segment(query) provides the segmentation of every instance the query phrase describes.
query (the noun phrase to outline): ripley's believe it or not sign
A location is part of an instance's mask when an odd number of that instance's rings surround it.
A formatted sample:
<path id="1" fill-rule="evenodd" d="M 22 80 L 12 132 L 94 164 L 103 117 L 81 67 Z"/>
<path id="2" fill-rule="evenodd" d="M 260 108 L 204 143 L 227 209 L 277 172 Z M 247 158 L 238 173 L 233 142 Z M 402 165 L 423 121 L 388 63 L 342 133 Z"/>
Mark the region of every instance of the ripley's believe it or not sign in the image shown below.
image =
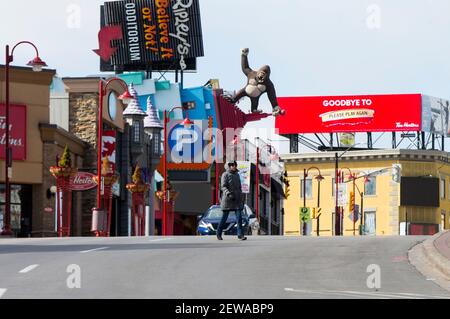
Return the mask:
<path id="1" fill-rule="evenodd" d="M 101 71 L 113 71 L 116 66 L 126 71 L 141 70 L 196 70 L 196 58 L 204 55 L 199 0 L 126 0 L 121 1 L 106 2 L 102 7 L 102 29 L 99 35 L 100 49 L 96 51 L 102 58 Z"/>
<path id="2" fill-rule="evenodd" d="M 286 97 L 278 99 L 280 107 L 286 110 L 289 116 L 276 118 L 276 126 L 281 135 L 296 134 L 321 133 L 370 132 L 415 132 L 422 131 L 450 137 L 449 120 L 450 102 L 420 94 L 399 94 L 397 95 L 333 96 L 303 97 Z"/>

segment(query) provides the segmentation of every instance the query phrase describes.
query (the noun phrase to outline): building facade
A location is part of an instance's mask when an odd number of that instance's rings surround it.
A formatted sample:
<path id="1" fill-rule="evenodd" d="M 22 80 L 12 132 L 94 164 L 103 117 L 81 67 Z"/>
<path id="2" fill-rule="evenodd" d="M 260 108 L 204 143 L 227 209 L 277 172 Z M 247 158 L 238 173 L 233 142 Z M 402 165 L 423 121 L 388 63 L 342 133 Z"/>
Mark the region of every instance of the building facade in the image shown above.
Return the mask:
<path id="1" fill-rule="evenodd" d="M 343 177 L 343 185 L 339 191 L 340 205 L 344 207 L 342 230 L 344 236 L 360 235 L 360 231 L 365 235 L 387 236 L 392 235 L 432 235 L 443 229 L 449 229 L 450 209 L 450 166 L 448 153 L 439 151 L 413 150 L 371 150 L 349 152 L 338 159 L 338 167 Z M 293 154 L 281 156 L 285 162 L 290 184 L 288 198 L 285 203 L 285 235 L 298 236 L 303 233 L 304 225 L 300 220 L 300 210 L 304 205 L 304 194 L 306 194 L 306 207 L 316 208 L 316 214 L 311 221 L 307 222 L 307 235 L 334 236 L 337 230 L 335 209 L 336 205 L 336 157 L 334 152 L 325 152 L 305 155 Z M 354 189 L 356 210 L 360 212 L 356 216 L 352 214 L 351 196 Z M 320 199 L 319 204 L 319 182 L 315 177 L 319 175 L 319 170 L 324 179 L 320 183 Z M 309 170 L 304 192 L 304 170 Z M 350 175 L 356 176 L 354 184 Z M 397 181 L 395 174 L 401 174 Z M 320 218 L 313 219 L 321 213 Z M 401 167 L 401 172 L 395 170 Z"/>
<path id="2" fill-rule="evenodd" d="M 50 167 L 56 164 L 56 158 L 63 153 L 64 147 L 68 147 L 74 167 L 80 167 L 85 153 L 85 143 L 81 140 L 58 125 L 52 124 L 50 112 L 50 92 L 55 70 L 48 70 L 38 73 L 33 72 L 30 68 L 11 67 L 11 81 L 10 86 L 11 100 L 11 139 L 13 147 L 13 165 L 11 203 L 11 224 L 15 237 L 39 237 L 56 236 L 55 205 L 56 199 L 54 188 L 56 181 L 49 171 Z M 73 235 L 81 235 L 82 214 L 81 199 L 77 194 L 73 199 L 72 229 Z M 0 229 L 3 225 L 5 196 L 4 195 L 4 185 L 0 185 Z M 4 90 L 0 90 L 1 120 L 5 120 Z M 4 150 L 0 150 L 1 158 L 1 165 L 0 179 L 4 183 Z M 4 87 L 4 67 L 0 65 L 0 87 Z M 3 137 L 5 128 L 3 124 L 1 134 Z M 4 139 L 0 144 L 5 145 Z"/>

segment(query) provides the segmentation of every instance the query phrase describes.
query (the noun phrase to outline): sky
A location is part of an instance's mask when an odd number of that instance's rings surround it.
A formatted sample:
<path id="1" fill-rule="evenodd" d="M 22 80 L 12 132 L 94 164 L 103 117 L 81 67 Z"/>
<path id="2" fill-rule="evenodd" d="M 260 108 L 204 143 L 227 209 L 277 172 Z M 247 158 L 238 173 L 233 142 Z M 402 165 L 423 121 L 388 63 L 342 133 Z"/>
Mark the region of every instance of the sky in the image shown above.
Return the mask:
<path id="1" fill-rule="evenodd" d="M 240 50 L 245 47 L 250 48 L 250 65 L 255 68 L 268 63 L 272 70 L 272 78 L 279 96 L 299 96 L 396 93 L 420 93 L 450 99 L 450 0 L 232 0 L 200 0 L 205 51 L 205 56 L 198 59 L 198 73 L 186 75 L 185 86 L 200 86 L 212 78 L 220 79 L 220 84 L 225 90 L 232 91 L 242 88 L 246 80 L 240 68 Z M 99 6 L 106 1 L 94 0 L 40 0 L 38 5 L 30 6 L 30 0 L 8 1 L 7 10 L 0 10 L 0 47 L 23 40 L 29 40 L 37 44 L 42 58 L 62 77 L 85 76 L 99 73 L 99 59 L 91 50 L 98 48 Z M 15 65 L 25 65 L 33 54 L 30 48 L 20 47 L 15 54 Z M 273 118 L 250 125 L 249 129 L 274 128 Z M 262 97 L 261 108 L 267 112 L 271 109 L 267 97 Z M 265 139 L 271 139 L 275 145 L 278 138 L 269 133 Z M 249 109 L 248 100 L 239 105 L 245 110 Z M 261 134 L 248 130 L 248 138 Z M 280 151 L 286 150 L 287 142 L 281 142 Z"/>

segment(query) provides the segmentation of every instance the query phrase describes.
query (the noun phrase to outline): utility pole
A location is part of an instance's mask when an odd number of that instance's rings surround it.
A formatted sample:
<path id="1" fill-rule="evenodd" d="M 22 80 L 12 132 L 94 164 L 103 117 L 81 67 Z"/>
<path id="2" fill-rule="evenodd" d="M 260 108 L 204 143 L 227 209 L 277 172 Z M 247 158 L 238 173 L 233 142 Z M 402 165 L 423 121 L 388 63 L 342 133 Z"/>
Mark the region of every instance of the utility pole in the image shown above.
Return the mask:
<path id="1" fill-rule="evenodd" d="M 308 170 L 304 169 L 303 190 L 303 197 L 304 203 L 303 207 L 306 208 L 306 185 L 307 171 Z M 304 220 L 303 222 L 303 236 L 306 236 L 307 234 L 307 224 Z"/>
<path id="2" fill-rule="evenodd" d="M 335 230 L 335 234 L 336 236 L 340 236 L 340 219 L 339 204 L 338 200 L 339 186 L 339 171 L 338 173 L 339 165 L 339 157 L 338 153 L 335 153 L 335 226 L 334 224 Z"/>

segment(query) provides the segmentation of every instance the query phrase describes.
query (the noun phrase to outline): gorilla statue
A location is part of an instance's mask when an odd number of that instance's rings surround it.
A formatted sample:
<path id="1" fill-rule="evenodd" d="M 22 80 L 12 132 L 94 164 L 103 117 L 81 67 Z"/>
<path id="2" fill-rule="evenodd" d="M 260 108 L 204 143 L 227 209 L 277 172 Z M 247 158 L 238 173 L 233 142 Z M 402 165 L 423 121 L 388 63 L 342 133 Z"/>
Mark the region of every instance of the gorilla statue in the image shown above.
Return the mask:
<path id="1" fill-rule="evenodd" d="M 276 91 L 274 85 L 270 79 L 271 71 L 268 65 L 263 66 L 257 71 L 252 70 L 249 66 L 248 58 L 249 50 L 250 49 L 246 48 L 242 50 L 242 69 L 248 80 L 246 87 L 238 91 L 233 97 L 229 98 L 230 102 L 237 103 L 244 97 L 249 97 L 251 101 L 251 109 L 252 113 L 262 113 L 262 111 L 258 110 L 260 97 L 266 92 L 272 105 L 273 111 L 273 115 L 277 116 L 282 114 L 282 111 L 278 105 Z"/>

